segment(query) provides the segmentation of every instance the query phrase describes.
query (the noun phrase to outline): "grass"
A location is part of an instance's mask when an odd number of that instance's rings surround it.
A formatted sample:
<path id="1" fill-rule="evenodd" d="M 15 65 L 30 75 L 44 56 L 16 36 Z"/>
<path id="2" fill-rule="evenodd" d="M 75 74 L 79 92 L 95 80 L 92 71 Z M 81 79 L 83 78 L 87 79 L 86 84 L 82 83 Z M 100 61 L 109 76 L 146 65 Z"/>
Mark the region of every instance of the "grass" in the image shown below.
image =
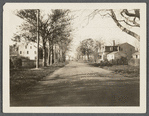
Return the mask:
<path id="1" fill-rule="evenodd" d="M 116 73 L 119 73 L 126 77 L 139 77 L 140 75 L 140 67 L 138 66 L 122 65 L 114 65 L 110 67 L 105 66 L 102 68 L 107 69 L 113 71 Z"/>
<path id="2" fill-rule="evenodd" d="M 140 67 L 138 66 L 122 65 L 118 65 L 108 66 L 103 66 L 101 67 L 100 64 L 101 63 L 89 63 L 90 66 L 97 67 L 103 68 L 104 69 L 113 71 L 114 73 L 118 73 L 123 75 L 125 77 L 139 77 L 140 75 Z"/>
<path id="3" fill-rule="evenodd" d="M 56 70 L 66 65 L 68 63 L 60 63 L 58 64 L 53 64 L 52 66 L 42 67 L 38 69 L 32 68 L 26 68 L 16 69 L 10 70 L 10 92 L 11 96 L 13 93 L 14 95 L 18 93 L 23 93 L 27 92 L 29 87 L 35 85 L 36 83 L 37 82 L 41 80 L 45 77 L 49 75 L 55 71 Z"/>

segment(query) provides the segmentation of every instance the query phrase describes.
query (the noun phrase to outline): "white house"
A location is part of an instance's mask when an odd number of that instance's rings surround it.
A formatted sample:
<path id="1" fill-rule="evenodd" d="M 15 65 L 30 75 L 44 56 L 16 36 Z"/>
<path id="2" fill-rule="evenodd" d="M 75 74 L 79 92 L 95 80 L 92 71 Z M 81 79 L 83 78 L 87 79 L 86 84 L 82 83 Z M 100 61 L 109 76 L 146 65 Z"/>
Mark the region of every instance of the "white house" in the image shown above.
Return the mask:
<path id="1" fill-rule="evenodd" d="M 140 53 L 138 52 L 136 52 L 132 54 L 132 58 L 136 59 L 140 59 Z"/>
<path id="2" fill-rule="evenodd" d="M 120 57 L 125 57 L 129 60 L 134 52 L 135 52 L 135 47 L 130 44 L 126 42 L 127 43 L 123 43 L 116 45 L 115 46 L 115 41 L 113 41 L 113 46 L 104 46 L 104 45 L 99 49 L 98 50 L 98 56 L 96 60 L 97 62 L 101 62 L 99 61 L 107 59 L 109 60 L 116 59 L 120 59 Z"/>
<path id="3" fill-rule="evenodd" d="M 19 56 L 21 56 L 29 58 L 31 60 L 35 60 L 37 55 L 37 48 L 35 43 L 31 42 L 29 43 L 19 43 L 18 46 L 18 52 Z"/>
<path id="4" fill-rule="evenodd" d="M 134 66 L 140 66 L 140 53 L 138 52 L 136 52 L 132 54 L 132 58 L 129 60 L 128 64 Z"/>
<path id="5" fill-rule="evenodd" d="M 126 57 L 127 56 L 124 52 L 118 51 L 114 51 L 116 52 L 112 52 L 107 55 L 107 57 L 108 61 L 116 59 L 120 59 L 122 57 Z"/>

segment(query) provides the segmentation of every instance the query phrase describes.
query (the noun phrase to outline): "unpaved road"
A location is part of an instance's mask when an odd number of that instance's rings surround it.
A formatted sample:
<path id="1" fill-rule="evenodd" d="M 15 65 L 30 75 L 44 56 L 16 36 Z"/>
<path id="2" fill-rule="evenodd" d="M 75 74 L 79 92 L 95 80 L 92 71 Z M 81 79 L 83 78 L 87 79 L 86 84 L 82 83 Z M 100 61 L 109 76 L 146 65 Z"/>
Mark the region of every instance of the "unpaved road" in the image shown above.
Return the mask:
<path id="1" fill-rule="evenodd" d="M 46 77 L 41 81 L 40 81 L 33 87 L 29 88 L 27 92 L 19 94 L 19 93 L 10 98 L 10 105 L 13 106 L 139 106 L 139 84 L 140 80 L 139 77 L 123 77 L 122 75 L 116 74 L 108 70 L 103 69 L 98 67 L 92 67 L 84 63 L 72 62 L 69 63 L 69 64 L 62 68 L 56 71 L 51 75 Z"/>

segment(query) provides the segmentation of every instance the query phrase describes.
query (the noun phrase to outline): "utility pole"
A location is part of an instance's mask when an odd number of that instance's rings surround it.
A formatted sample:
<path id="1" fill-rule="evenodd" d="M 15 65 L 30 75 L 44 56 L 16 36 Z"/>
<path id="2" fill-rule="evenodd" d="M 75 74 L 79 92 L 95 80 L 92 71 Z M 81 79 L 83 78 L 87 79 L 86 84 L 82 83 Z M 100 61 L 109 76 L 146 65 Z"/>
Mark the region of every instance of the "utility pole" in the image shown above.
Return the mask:
<path id="1" fill-rule="evenodd" d="M 37 51 L 36 64 L 36 68 L 39 68 L 39 9 L 37 9 Z"/>

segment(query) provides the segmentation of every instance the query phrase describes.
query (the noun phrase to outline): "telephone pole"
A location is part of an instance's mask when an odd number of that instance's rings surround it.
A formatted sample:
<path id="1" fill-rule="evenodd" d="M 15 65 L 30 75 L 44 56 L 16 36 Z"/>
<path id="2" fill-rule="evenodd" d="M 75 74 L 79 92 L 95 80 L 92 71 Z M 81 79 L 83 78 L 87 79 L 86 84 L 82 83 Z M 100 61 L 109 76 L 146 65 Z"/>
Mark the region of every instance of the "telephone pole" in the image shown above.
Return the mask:
<path id="1" fill-rule="evenodd" d="M 39 68 L 39 9 L 37 9 L 37 51 L 36 64 L 36 68 Z"/>

